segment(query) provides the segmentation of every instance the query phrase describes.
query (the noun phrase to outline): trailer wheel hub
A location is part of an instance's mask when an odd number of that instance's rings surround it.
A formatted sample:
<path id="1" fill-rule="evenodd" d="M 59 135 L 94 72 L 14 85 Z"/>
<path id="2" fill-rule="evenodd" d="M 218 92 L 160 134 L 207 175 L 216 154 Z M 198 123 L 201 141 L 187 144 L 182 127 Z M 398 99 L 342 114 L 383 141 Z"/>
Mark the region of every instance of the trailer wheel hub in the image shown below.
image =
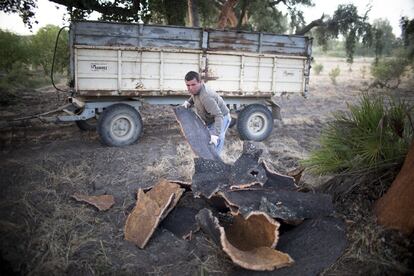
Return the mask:
<path id="1" fill-rule="evenodd" d="M 132 132 L 133 125 L 130 121 L 128 117 L 124 116 L 117 116 L 119 117 L 114 119 L 111 127 L 112 133 L 117 137 L 123 139 L 128 139 L 130 135 L 132 135 L 133 130 Z"/>
<path id="2" fill-rule="evenodd" d="M 260 134 L 266 130 L 267 124 L 267 118 L 262 114 L 258 112 L 254 112 L 250 117 L 248 121 L 248 127 L 251 132 L 256 134 Z"/>

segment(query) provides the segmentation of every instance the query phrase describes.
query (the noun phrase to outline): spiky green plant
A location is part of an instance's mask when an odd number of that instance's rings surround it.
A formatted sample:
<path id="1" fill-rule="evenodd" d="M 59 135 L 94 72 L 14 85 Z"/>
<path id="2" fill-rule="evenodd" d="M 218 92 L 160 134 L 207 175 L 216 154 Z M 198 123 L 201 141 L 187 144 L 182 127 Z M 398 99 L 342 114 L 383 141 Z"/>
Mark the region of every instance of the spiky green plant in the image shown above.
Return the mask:
<path id="1" fill-rule="evenodd" d="M 326 128 L 321 135 L 320 144 L 320 148 L 313 151 L 308 159 L 302 162 L 312 171 L 320 174 L 369 171 L 379 168 L 397 166 L 403 161 L 413 137 L 413 127 L 410 115 L 410 107 L 405 103 L 391 98 L 387 99 L 381 96 L 375 95 L 363 94 L 360 99 L 358 105 L 348 105 L 349 112 L 338 112 L 333 114 L 334 120 L 328 123 Z"/>

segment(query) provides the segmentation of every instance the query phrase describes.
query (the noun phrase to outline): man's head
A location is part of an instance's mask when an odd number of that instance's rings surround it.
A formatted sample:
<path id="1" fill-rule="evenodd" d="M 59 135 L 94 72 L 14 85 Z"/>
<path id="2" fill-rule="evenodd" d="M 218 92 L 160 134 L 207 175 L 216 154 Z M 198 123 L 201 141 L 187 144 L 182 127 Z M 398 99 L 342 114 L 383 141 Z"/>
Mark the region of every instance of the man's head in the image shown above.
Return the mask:
<path id="1" fill-rule="evenodd" d="M 200 77 L 200 76 L 197 72 L 193 71 L 191 71 L 187 73 L 185 77 L 185 82 L 188 90 L 190 94 L 194 95 L 198 94 L 201 88 L 202 83 Z"/>

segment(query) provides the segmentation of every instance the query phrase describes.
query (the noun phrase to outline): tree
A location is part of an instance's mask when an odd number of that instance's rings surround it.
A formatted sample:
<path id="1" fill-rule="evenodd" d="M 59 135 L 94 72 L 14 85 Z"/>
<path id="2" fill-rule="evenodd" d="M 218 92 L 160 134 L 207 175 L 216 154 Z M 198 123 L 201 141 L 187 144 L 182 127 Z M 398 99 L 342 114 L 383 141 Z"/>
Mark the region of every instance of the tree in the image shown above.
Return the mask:
<path id="1" fill-rule="evenodd" d="M 34 10 L 37 6 L 36 4 L 37 0 L 2 0 L 4 1 L 0 1 L 0 10 L 6 13 L 17 13 L 22 19 L 25 25 L 29 25 L 30 29 L 33 23 L 37 23 L 38 22 L 34 20 L 35 13 L 34 15 Z"/>
<path id="2" fill-rule="evenodd" d="M 37 66 L 41 66 L 43 70 L 45 75 L 49 75 L 52 65 L 54 50 L 55 43 L 56 37 L 59 31 L 59 27 L 52 25 L 47 25 L 39 30 L 32 38 L 30 43 L 31 49 L 31 60 L 33 64 Z M 56 50 L 55 70 L 60 72 L 64 72 L 67 68 L 69 57 L 69 52 L 67 46 L 68 35 L 67 31 L 63 31 L 59 37 L 58 46 Z"/>
<path id="3" fill-rule="evenodd" d="M 402 30 L 402 34 L 404 45 L 407 51 L 407 55 L 409 59 L 413 62 L 414 60 L 414 19 L 411 19 L 411 20 L 407 17 L 402 17 L 400 21 Z"/>
<path id="4" fill-rule="evenodd" d="M 337 38 L 341 35 L 345 38 L 346 53 L 348 62 L 352 64 L 356 43 L 360 40 L 366 45 L 370 45 L 372 42 L 373 31 L 371 26 L 368 22 L 368 15 L 370 8 L 362 15 L 359 15 L 357 8 L 353 4 L 343 5 L 339 5 L 332 17 L 324 15 L 306 25 L 303 16 L 303 12 L 297 7 L 302 6 L 313 6 L 312 0 L 228 0 L 224 1 L 217 0 L 211 1 L 213 6 L 219 10 L 218 27 L 223 28 L 227 27 L 260 31 L 283 32 L 287 31 L 287 20 L 290 19 L 290 31 L 299 35 L 304 35 L 315 28 L 319 44 L 326 45 L 329 40 Z M 281 10 L 282 5 L 287 8 L 288 13 L 284 14 Z M 385 36 L 378 33 L 379 39 Z M 385 30 L 384 34 L 389 34 Z"/>
<path id="5" fill-rule="evenodd" d="M 28 59 L 28 55 L 27 50 L 28 49 L 27 42 L 25 39 L 7 31 L 0 30 L 0 71 L 3 73 L 11 72 L 10 71 L 17 62 L 22 63 L 26 63 Z"/>
<path id="6" fill-rule="evenodd" d="M 379 59 L 383 54 L 390 55 L 393 49 L 396 42 L 396 38 L 392 31 L 392 27 L 387 19 L 375 19 L 372 28 L 372 45 L 374 49 L 375 53 L 375 63 L 378 63 Z"/>
<path id="7" fill-rule="evenodd" d="M 312 22 L 315 28 L 317 26 L 316 33 L 317 42 L 321 45 L 326 45 L 328 40 L 338 38 L 341 34 L 345 39 L 345 47 L 348 63 L 353 63 L 353 59 L 356 43 L 356 42 L 362 38 L 363 45 L 370 45 L 372 42 L 372 28 L 368 21 L 368 14 L 370 9 L 367 10 L 363 16 L 359 15 L 356 6 L 350 4 L 346 5 L 339 5 L 337 9 L 332 17 L 324 16 L 317 21 L 319 22 Z M 303 34 L 303 31 L 298 31 L 297 34 Z M 303 28 L 307 30 L 309 28 L 305 27 Z"/>

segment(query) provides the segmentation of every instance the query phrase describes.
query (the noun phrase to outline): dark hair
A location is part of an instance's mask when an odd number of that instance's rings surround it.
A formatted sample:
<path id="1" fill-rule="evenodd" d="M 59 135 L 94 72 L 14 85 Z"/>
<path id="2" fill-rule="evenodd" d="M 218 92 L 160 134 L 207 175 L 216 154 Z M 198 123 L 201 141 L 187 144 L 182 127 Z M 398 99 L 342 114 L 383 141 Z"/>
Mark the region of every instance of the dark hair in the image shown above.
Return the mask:
<path id="1" fill-rule="evenodd" d="M 198 73 L 194 71 L 190 71 L 185 75 L 185 79 L 186 81 L 190 81 L 194 79 L 196 79 L 199 83 L 200 81 L 200 77 L 199 73 Z"/>

